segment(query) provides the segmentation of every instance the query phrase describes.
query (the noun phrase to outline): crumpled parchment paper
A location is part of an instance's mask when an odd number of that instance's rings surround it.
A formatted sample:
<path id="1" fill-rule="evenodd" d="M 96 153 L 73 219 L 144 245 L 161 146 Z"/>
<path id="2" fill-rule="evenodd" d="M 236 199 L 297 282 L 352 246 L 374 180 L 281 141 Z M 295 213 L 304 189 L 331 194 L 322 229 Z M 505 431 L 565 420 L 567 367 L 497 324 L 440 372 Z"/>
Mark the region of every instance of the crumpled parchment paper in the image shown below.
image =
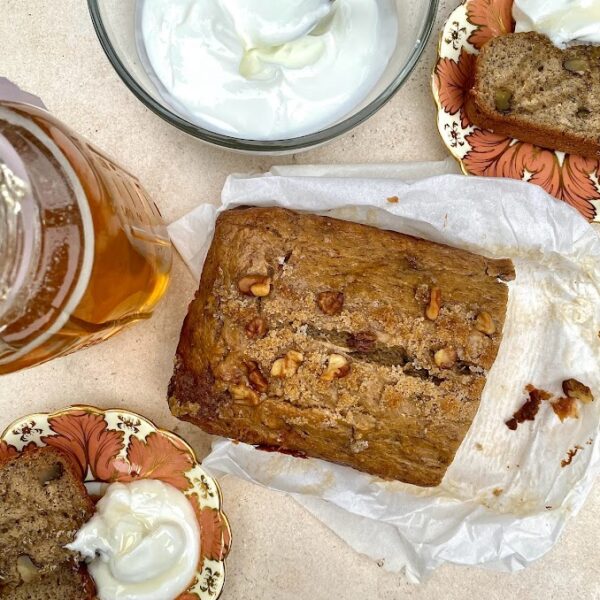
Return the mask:
<path id="1" fill-rule="evenodd" d="M 263 176 L 229 176 L 222 194 L 222 208 L 204 204 L 169 227 L 173 241 L 194 275 L 199 278 L 219 211 L 241 205 L 275 205 L 318 213 L 407 233 L 497 258 L 509 257 L 515 262 L 517 277 L 511 284 L 506 324 L 498 357 L 488 376 L 478 415 L 439 488 L 423 489 L 398 482 L 387 482 L 357 471 L 318 460 L 264 452 L 219 438 L 202 465 L 215 474 L 231 474 L 289 494 L 355 549 L 381 562 L 388 571 L 404 570 L 411 581 L 420 581 L 445 562 L 513 571 L 521 569 L 547 552 L 556 542 L 569 517 L 578 512 L 600 470 L 600 336 L 600 237 L 574 209 L 551 198 L 539 187 L 507 179 L 470 178 L 448 174 L 414 181 L 426 174 L 452 173 L 455 166 L 447 162 L 400 166 L 280 167 Z M 530 383 L 560 397 L 562 380 L 573 377 L 591 386 L 597 401 L 580 407 L 579 419 L 558 420 L 549 402 L 544 402 L 535 420 L 510 431 L 504 423 L 526 401 L 525 386 Z M 395 205 L 386 200 L 394 195 L 400 199 Z"/>

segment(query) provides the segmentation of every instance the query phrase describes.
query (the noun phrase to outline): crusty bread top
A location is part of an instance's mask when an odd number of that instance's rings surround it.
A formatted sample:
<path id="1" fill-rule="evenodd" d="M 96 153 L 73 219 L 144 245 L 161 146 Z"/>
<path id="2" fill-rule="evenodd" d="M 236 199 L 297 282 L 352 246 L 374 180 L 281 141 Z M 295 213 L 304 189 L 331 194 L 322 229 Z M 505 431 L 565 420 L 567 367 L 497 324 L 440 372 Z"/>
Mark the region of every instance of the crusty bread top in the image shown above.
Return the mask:
<path id="1" fill-rule="evenodd" d="M 554 46 L 548 38 L 536 33 L 518 33 L 495 37 L 485 45 L 477 59 L 474 85 L 468 101 L 476 106 L 468 111 L 475 124 L 492 129 L 500 133 L 509 133 L 514 137 L 551 148 L 597 157 L 600 146 L 600 48 L 591 46 L 575 46 L 562 50 Z"/>
<path id="2" fill-rule="evenodd" d="M 64 563 L 73 563 L 73 554 L 63 547 L 73 541 L 78 530 L 93 514 L 94 506 L 69 457 L 60 450 L 50 447 L 44 447 L 26 452 L 0 465 L 0 557 L 0 575 L 5 586 L 14 587 L 22 584 L 22 565 L 20 573 L 19 564 L 31 561 L 41 576 L 59 570 Z"/>

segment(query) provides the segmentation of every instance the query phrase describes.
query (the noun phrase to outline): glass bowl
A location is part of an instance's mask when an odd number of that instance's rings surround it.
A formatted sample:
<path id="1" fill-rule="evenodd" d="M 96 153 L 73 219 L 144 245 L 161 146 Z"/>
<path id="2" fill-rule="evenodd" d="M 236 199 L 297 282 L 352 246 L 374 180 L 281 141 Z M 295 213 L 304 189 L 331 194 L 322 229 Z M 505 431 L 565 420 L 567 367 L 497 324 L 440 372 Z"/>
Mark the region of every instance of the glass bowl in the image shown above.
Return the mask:
<path id="1" fill-rule="evenodd" d="M 147 107 L 172 125 L 207 143 L 232 150 L 262 154 L 276 154 L 291 153 L 309 149 L 330 141 L 346 133 L 375 114 L 400 88 L 410 75 L 421 55 L 432 31 L 439 0 L 395 0 L 399 21 L 398 43 L 388 66 L 378 83 L 365 100 L 342 119 L 328 127 L 317 132 L 299 137 L 273 141 L 262 141 L 243 139 L 216 133 L 191 122 L 179 114 L 165 102 L 144 69 L 138 54 L 135 31 L 136 15 L 136 0 L 87 0 L 92 20 L 101 44 L 110 61 L 120 77 L 128 87 Z"/>

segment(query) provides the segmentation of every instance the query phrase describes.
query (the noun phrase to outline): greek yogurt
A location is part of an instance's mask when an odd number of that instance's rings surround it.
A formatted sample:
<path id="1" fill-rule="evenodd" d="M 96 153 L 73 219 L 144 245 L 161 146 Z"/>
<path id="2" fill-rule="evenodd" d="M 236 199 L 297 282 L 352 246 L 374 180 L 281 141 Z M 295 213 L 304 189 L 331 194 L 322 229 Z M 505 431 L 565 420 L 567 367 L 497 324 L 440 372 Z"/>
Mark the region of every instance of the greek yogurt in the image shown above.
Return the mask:
<path id="1" fill-rule="evenodd" d="M 116 483 L 109 486 L 103 498 L 98 502 L 96 515 L 78 531 L 75 541 L 66 547 L 88 559 L 88 569 L 96 584 L 98 599 L 103 600 L 174 600 L 187 589 L 196 574 L 200 551 L 200 531 L 192 506 L 182 492 L 169 485 L 157 480 L 141 480 L 126 484 Z"/>
<path id="2" fill-rule="evenodd" d="M 600 43 L 600 0 L 515 0 L 513 7 L 513 13 L 516 23 L 515 32 L 535 31 L 549 37 L 556 46 L 563 47 L 572 42 L 585 43 Z"/>
<path id="3" fill-rule="evenodd" d="M 282 140 L 316 132 L 339 121 L 364 101 L 382 76 L 395 49 L 398 31 L 395 3 L 389 0 L 276 0 L 138 0 L 138 45 L 142 61 L 165 101 L 183 117 L 209 130 L 234 137 L 255 140 Z"/>

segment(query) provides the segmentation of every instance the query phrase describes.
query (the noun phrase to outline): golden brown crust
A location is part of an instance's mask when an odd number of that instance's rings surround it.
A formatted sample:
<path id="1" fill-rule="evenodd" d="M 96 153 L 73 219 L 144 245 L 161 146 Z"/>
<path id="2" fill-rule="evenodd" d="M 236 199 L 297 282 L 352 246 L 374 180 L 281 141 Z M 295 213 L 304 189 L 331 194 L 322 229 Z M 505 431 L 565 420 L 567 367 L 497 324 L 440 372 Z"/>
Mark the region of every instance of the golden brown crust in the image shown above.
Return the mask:
<path id="1" fill-rule="evenodd" d="M 207 256 L 199 290 L 184 322 L 169 392 L 170 409 L 177 417 L 194 422 L 206 431 L 252 444 L 334 461 L 386 478 L 427 486 L 438 485 L 474 418 L 485 382 L 485 373 L 495 361 L 504 322 L 508 289 L 497 277 L 514 278 L 511 261 L 497 261 L 426 241 L 349 222 L 273 208 L 226 211 L 218 219 L 213 243 Z M 269 295 L 257 297 L 240 292 L 239 280 L 253 274 L 270 280 Z M 477 317 L 484 310 L 494 322 L 493 333 L 487 335 L 476 329 Z M 247 334 L 247 324 L 258 317 L 268 325 L 263 338 Z M 427 311 L 436 296 L 430 290 L 439 287 L 439 311 Z"/>
<path id="2" fill-rule="evenodd" d="M 539 76 L 539 72 L 548 73 L 549 69 L 544 70 L 543 64 L 538 67 L 533 63 L 533 55 L 539 54 L 550 64 L 563 64 L 568 56 L 582 56 L 590 66 L 590 74 L 578 74 L 565 70 L 561 85 L 577 84 L 578 91 L 573 90 L 564 99 L 565 104 L 574 102 L 581 93 L 579 89 L 582 85 L 589 90 L 597 86 L 599 68 L 598 57 L 592 55 L 590 47 L 581 46 L 562 51 L 554 46 L 546 37 L 536 33 L 507 34 L 493 38 L 483 46 L 476 62 L 474 83 L 468 94 L 465 106 L 466 114 L 471 122 L 481 128 L 490 130 L 495 133 L 509 136 L 538 146 L 594 159 L 600 158 L 600 140 L 588 133 L 569 128 L 568 123 L 572 116 L 563 115 L 552 123 L 545 123 L 528 113 L 515 111 L 507 113 L 499 112 L 490 102 L 490 87 L 492 79 L 503 87 L 509 88 L 514 84 L 504 82 L 495 64 L 487 64 L 497 47 L 506 45 L 506 42 L 514 42 L 514 53 L 521 61 L 525 53 L 520 46 L 524 44 L 535 50 L 532 54 L 532 64 L 528 65 L 532 73 L 531 78 Z M 545 93 L 549 95 L 552 91 L 552 82 L 548 82 L 548 90 L 528 89 L 527 94 Z M 518 79 L 523 73 L 513 74 L 515 90 L 523 86 Z M 558 99 L 552 99 L 557 105 L 552 109 L 559 110 Z M 581 98 L 579 106 L 585 103 L 585 98 Z M 540 105 L 546 107 L 544 99 Z M 511 67 L 506 65 L 507 70 Z"/>
<path id="3" fill-rule="evenodd" d="M 516 116 L 506 116 L 487 108 L 485 104 L 479 101 L 477 89 L 473 88 L 469 92 L 465 108 L 467 116 L 471 123 L 483 129 L 490 130 L 497 134 L 505 135 L 537 146 L 589 158 L 596 160 L 600 157 L 600 144 L 594 143 L 590 138 L 582 138 L 563 130 L 554 129 L 530 123 Z"/>

